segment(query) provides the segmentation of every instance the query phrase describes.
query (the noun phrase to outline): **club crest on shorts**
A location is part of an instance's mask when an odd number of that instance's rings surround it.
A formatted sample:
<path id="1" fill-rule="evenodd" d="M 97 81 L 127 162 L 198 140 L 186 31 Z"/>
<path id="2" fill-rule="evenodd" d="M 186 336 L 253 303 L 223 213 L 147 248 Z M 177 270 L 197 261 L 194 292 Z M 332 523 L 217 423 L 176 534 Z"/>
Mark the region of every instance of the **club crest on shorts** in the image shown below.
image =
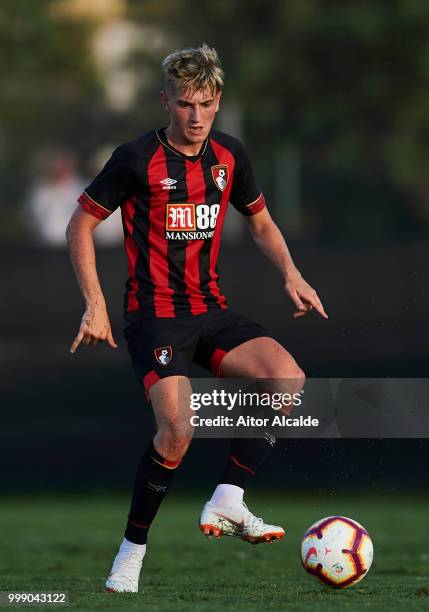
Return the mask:
<path id="1" fill-rule="evenodd" d="M 211 167 L 211 170 L 214 182 L 220 191 L 224 191 L 227 186 L 229 177 L 229 171 L 227 165 L 216 165 Z"/>
<path id="2" fill-rule="evenodd" d="M 164 366 L 168 365 L 170 362 L 172 358 L 172 347 L 170 346 L 163 346 L 165 347 L 161 347 L 154 349 L 154 354 L 156 359 L 158 363 Z"/>

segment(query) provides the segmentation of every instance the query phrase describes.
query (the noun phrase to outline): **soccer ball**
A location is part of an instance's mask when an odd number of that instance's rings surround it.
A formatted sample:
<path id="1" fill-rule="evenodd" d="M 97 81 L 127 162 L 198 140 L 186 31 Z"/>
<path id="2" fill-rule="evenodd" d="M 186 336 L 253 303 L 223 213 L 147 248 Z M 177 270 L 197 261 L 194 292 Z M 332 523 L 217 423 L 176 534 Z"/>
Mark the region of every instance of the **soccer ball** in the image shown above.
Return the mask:
<path id="1" fill-rule="evenodd" d="M 373 545 L 369 535 L 364 527 L 352 519 L 340 516 L 331 516 L 320 520 L 311 526 L 304 534 L 301 547 L 301 556 L 303 566 L 307 572 L 315 576 L 325 584 L 335 588 L 344 588 L 356 584 L 366 575 L 371 566 L 373 558 Z"/>

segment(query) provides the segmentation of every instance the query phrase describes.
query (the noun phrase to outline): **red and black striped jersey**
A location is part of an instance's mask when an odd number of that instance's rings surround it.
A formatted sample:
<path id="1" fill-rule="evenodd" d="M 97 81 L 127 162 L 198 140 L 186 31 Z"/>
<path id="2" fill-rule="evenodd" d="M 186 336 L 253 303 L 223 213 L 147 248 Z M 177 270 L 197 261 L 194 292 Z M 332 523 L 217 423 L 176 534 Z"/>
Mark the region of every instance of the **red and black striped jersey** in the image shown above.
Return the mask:
<path id="1" fill-rule="evenodd" d="M 219 290 L 217 264 L 222 228 L 229 202 L 244 215 L 253 215 L 265 207 L 263 194 L 256 184 L 250 162 L 242 145 L 237 139 L 218 131 L 211 130 L 198 155 L 188 156 L 173 148 L 167 140 L 164 129 L 152 131 L 135 140 L 119 146 L 99 174 L 80 197 L 79 202 L 85 210 L 100 219 L 106 219 L 116 208 L 121 207 L 129 274 L 126 288 L 124 309 L 126 322 L 142 314 L 160 317 L 180 317 L 201 314 L 212 308 L 227 308 L 226 299 Z"/>

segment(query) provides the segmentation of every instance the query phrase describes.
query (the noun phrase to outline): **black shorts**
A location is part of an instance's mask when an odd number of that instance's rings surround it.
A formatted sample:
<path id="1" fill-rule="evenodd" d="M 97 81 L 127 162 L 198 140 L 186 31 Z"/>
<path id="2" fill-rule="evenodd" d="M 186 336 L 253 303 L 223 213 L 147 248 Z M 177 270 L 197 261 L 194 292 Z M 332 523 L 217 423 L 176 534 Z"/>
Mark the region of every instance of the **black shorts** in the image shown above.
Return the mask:
<path id="1" fill-rule="evenodd" d="M 147 317 L 126 327 L 124 333 L 137 377 L 144 386 L 147 392 L 150 386 L 162 378 L 177 375 L 188 377 L 192 361 L 219 376 L 221 361 L 227 352 L 247 341 L 259 337 L 274 337 L 262 326 L 229 310 L 214 310 L 200 315 L 179 318 Z"/>

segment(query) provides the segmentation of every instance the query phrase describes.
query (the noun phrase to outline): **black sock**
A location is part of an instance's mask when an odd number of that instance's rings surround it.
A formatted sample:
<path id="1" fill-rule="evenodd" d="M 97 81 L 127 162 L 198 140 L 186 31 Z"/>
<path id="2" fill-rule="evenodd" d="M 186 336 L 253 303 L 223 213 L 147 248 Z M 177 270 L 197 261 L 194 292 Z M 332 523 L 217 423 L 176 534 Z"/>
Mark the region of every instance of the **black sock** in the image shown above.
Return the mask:
<path id="1" fill-rule="evenodd" d="M 134 487 L 132 501 L 125 534 L 126 539 L 136 544 L 145 544 L 147 539 L 147 534 L 150 526 L 167 492 L 168 487 L 174 476 L 177 468 L 180 462 L 172 462 L 165 459 L 156 451 L 152 441 L 146 452 L 143 456 L 138 467 Z"/>
<path id="2" fill-rule="evenodd" d="M 256 474 L 275 443 L 275 437 L 270 434 L 266 433 L 264 437 L 258 438 L 241 438 L 233 439 L 231 445 L 228 460 L 223 475 L 217 484 L 233 484 L 245 490 L 252 478 Z"/>

